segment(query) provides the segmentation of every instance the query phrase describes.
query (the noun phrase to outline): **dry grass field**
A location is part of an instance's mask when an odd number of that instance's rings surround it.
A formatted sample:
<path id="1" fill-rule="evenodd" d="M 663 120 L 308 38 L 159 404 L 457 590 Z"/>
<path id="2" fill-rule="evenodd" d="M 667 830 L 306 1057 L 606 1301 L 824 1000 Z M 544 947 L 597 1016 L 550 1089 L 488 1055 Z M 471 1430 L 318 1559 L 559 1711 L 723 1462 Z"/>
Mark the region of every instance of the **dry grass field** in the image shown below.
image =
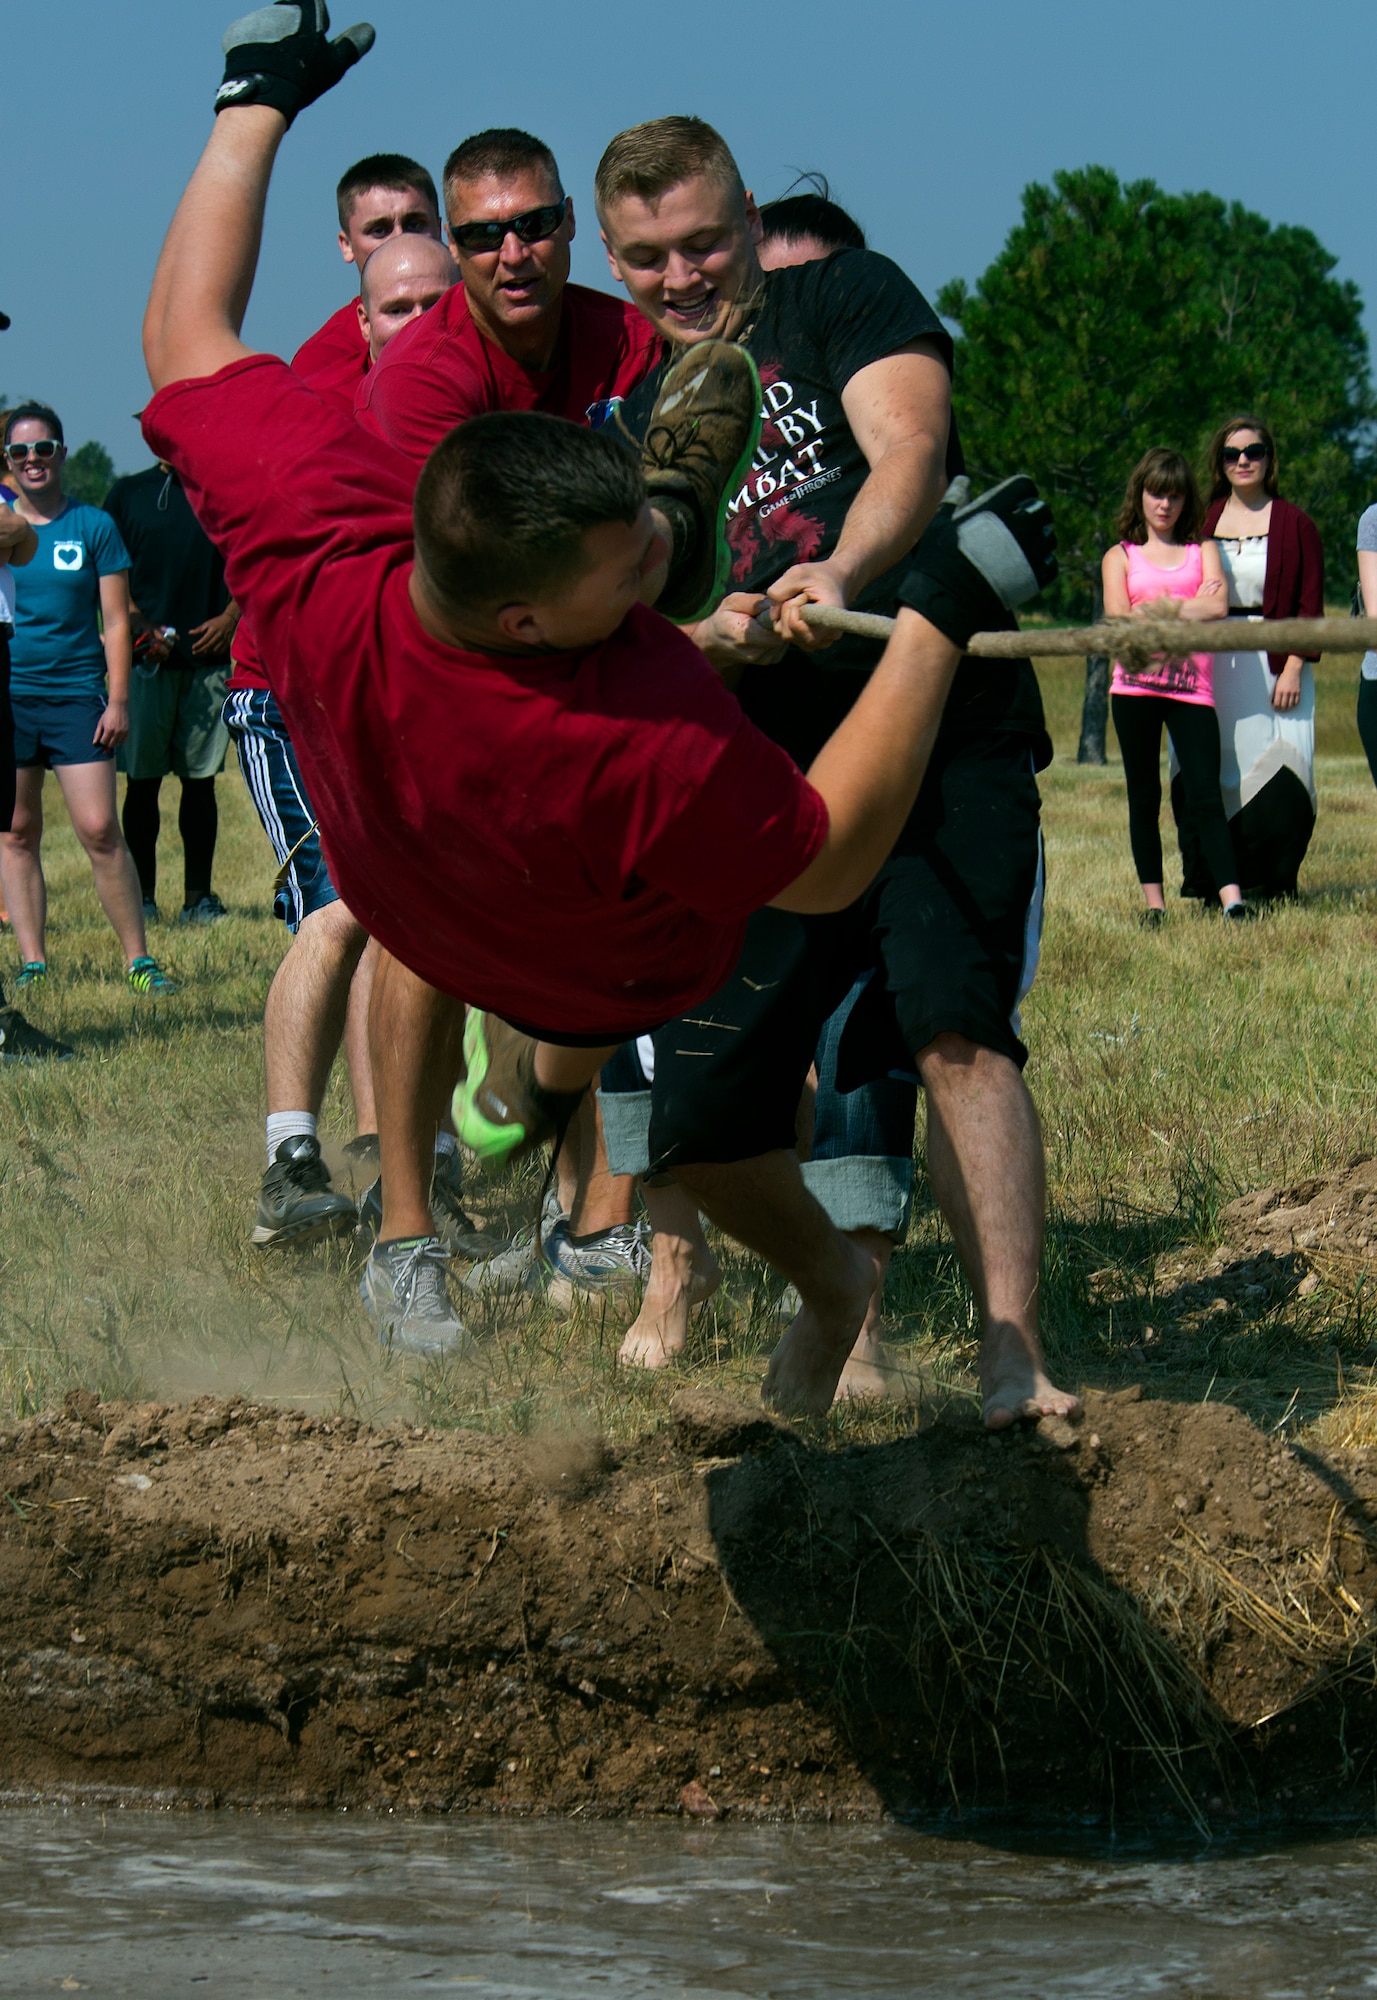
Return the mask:
<path id="1" fill-rule="evenodd" d="M 1043 1305 L 1049 1349 L 1060 1378 L 1104 1388 L 1141 1380 L 1148 1395 L 1237 1402 L 1260 1422 L 1341 1442 L 1377 1439 L 1371 1285 L 1362 1264 L 1318 1266 L 1319 1286 L 1225 1285 L 1202 1303 L 1187 1281 L 1219 1245 L 1221 1207 L 1242 1190 L 1340 1167 L 1356 1152 L 1377 1151 L 1377 800 L 1352 726 L 1357 660 L 1345 657 L 1320 667 L 1320 817 L 1298 904 L 1239 934 L 1181 907 L 1157 936 L 1139 931 L 1119 767 L 1076 769 L 1080 663 L 1044 663 L 1043 682 L 1059 758 L 1043 780 L 1050 888 L 1042 972 L 1024 1013 L 1031 1085 L 1046 1124 L 1051 1196 Z M 21 1414 L 53 1407 L 71 1387 L 169 1402 L 207 1391 L 502 1432 L 573 1423 L 624 1437 L 656 1423 L 683 1377 L 749 1390 L 778 1329 L 769 1274 L 736 1257 L 722 1295 L 701 1312 L 686 1367 L 659 1378 L 616 1369 L 624 1308 L 585 1305 L 565 1317 L 538 1300 L 473 1323 L 481 1341 L 462 1363 L 421 1365 L 380 1354 L 356 1294 L 357 1269 L 345 1247 L 264 1256 L 247 1245 L 262 1157 L 261 1003 L 285 940 L 268 914 L 272 860 L 233 767 L 222 782 L 222 840 L 216 887 L 234 914 L 211 933 L 162 929 L 151 942 L 183 987 L 171 1002 L 133 1001 L 54 790 L 48 850 L 52 975 L 32 1017 L 78 1047 L 79 1062 L 0 1073 L 0 1410 Z M 924 1406 L 973 1394 L 972 1307 L 939 1220 L 920 1192 L 911 1240 L 895 1260 L 888 1299 L 896 1345 L 907 1349 L 923 1399 L 914 1409 L 840 1412 L 816 1426 L 819 1441 L 880 1438 L 921 1419 Z M 473 1189 L 477 1210 L 517 1223 L 533 1191 L 526 1182 Z M 327 1107 L 322 1139 L 335 1162 L 351 1131 L 341 1072 Z M 173 825 L 164 832 L 164 904 L 176 907 L 180 858 Z"/>

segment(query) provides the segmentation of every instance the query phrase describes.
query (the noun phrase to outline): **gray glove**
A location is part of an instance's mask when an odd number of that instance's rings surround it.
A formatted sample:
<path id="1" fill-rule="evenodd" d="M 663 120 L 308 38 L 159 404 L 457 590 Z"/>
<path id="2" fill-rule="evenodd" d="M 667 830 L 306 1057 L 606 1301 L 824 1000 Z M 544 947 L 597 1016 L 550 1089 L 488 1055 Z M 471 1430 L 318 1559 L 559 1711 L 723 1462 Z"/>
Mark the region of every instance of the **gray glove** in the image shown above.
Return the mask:
<path id="1" fill-rule="evenodd" d="M 225 75 L 214 100 L 216 113 L 231 106 L 262 104 L 281 111 L 290 126 L 298 112 L 329 90 L 372 47 L 376 32 L 369 23 L 356 24 L 333 41 L 328 41 L 329 13 L 323 0 L 304 0 L 304 4 L 275 4 L 261 7 L 233 22 L 221 41 L 226 60 Z"/>

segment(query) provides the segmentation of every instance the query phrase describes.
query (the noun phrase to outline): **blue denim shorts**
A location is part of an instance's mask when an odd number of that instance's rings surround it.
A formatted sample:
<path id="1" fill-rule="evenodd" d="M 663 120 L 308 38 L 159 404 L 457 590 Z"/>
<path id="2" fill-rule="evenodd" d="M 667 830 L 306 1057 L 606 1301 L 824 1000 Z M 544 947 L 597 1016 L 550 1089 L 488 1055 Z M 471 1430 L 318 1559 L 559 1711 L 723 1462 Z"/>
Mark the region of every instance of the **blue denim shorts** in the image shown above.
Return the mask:
<path id="1" fill-rule="evenodd" d="M 50 768 L 109 761 L 115 752 L 95 745 L 93 737 L 107 704 L 104 691 L 93 690 L 89 693 L 64 697 L 34 696 L 11 692 L 11 702 L 14 718 L 16 767 Z"/>
<path id="2" fill-rule="evenodd" d="M 306 917 L 340 899 L 325 863 L 315 818 L 283 716 L 270 691 L 232 690 L 224 702 L 224 722 L 234 740 L 245 782 L 280 865 L 280 879 L 272 907 L 294 934 Z"/>

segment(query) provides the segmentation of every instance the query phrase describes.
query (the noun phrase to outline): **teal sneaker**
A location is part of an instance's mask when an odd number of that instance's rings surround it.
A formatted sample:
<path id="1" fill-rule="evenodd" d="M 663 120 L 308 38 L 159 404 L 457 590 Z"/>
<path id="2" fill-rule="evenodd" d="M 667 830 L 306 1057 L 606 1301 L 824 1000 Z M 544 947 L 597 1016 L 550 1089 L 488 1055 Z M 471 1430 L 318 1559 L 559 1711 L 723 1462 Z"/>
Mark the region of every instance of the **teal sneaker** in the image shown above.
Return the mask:
<path id="1" fill-rule="evenodd" d="M 151 956 L 144 955 L 135 959 L 127 968 L 127 982 L 132 991 L 142 994 L 151 994 L 168 997 L 176 993 L 178 989 L 175 983 L 169 979 Z"/>
<path id="2" fill-rule="evenodd" d="M 14 983 L 17 989 L 33 989 L 46 982 L 48 975 L 48 967 L 46 961 L 27 961 L 16 976 Z"/>

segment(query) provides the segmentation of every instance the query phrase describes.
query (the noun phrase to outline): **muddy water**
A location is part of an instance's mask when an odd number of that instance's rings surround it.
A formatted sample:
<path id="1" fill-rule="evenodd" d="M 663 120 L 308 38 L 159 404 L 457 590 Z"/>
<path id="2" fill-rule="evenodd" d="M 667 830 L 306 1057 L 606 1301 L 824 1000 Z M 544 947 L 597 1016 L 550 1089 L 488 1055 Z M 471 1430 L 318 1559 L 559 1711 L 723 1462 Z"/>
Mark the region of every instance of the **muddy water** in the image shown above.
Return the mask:
<path id="1" fill-rule="evenodd" d="M 892 1827 L 859 1829 L 700 1827 L 671 1823 L 512 1823 L 185 1816 L 93 1811 L 0 1813 L 0 1995 L 85 1991 L 98 1996 L 360 1996 L 464 1989 L 506 2000 L 745 1997 L 755 2000 L 836 2000 L 836 1996 L 1019 1996 L 1019 2000 L 1104 2000 L 1157 1994 L 1179 2000 L 1294 2000 L 1377 1994 L 1377 1840 L 1347 1840 L 1289 1848 L 1225 1845 L 1171 1852 L 1128 1846 L 1013 1852 L 991 1840 L 943 1840 Z"/>
<path id="2" fill-rule="evenodd" d="M 898 1828 L 745 1828 L 640 1822 L 585 1824 L 265 1818 L 89 1811 L 0 1813 L 0 1995 L 70 1992 L 160 2000 L 164 1994 L 234 1996 L 401 1994 L 464 1988 L 513 2000 L 792 1996 L 1019 1996 L 1019 2000 L 1104 2000 L 1148 1994 L 1203 2000 L 1299 2000 L 1377 1993 L 1377 1841 L 1352 1839 L 1287 1849 L 1219 1845 L 1170 1853 L 1128 1846 L 1012 1852 L 988 1840 L 940 1840 Z"/>

